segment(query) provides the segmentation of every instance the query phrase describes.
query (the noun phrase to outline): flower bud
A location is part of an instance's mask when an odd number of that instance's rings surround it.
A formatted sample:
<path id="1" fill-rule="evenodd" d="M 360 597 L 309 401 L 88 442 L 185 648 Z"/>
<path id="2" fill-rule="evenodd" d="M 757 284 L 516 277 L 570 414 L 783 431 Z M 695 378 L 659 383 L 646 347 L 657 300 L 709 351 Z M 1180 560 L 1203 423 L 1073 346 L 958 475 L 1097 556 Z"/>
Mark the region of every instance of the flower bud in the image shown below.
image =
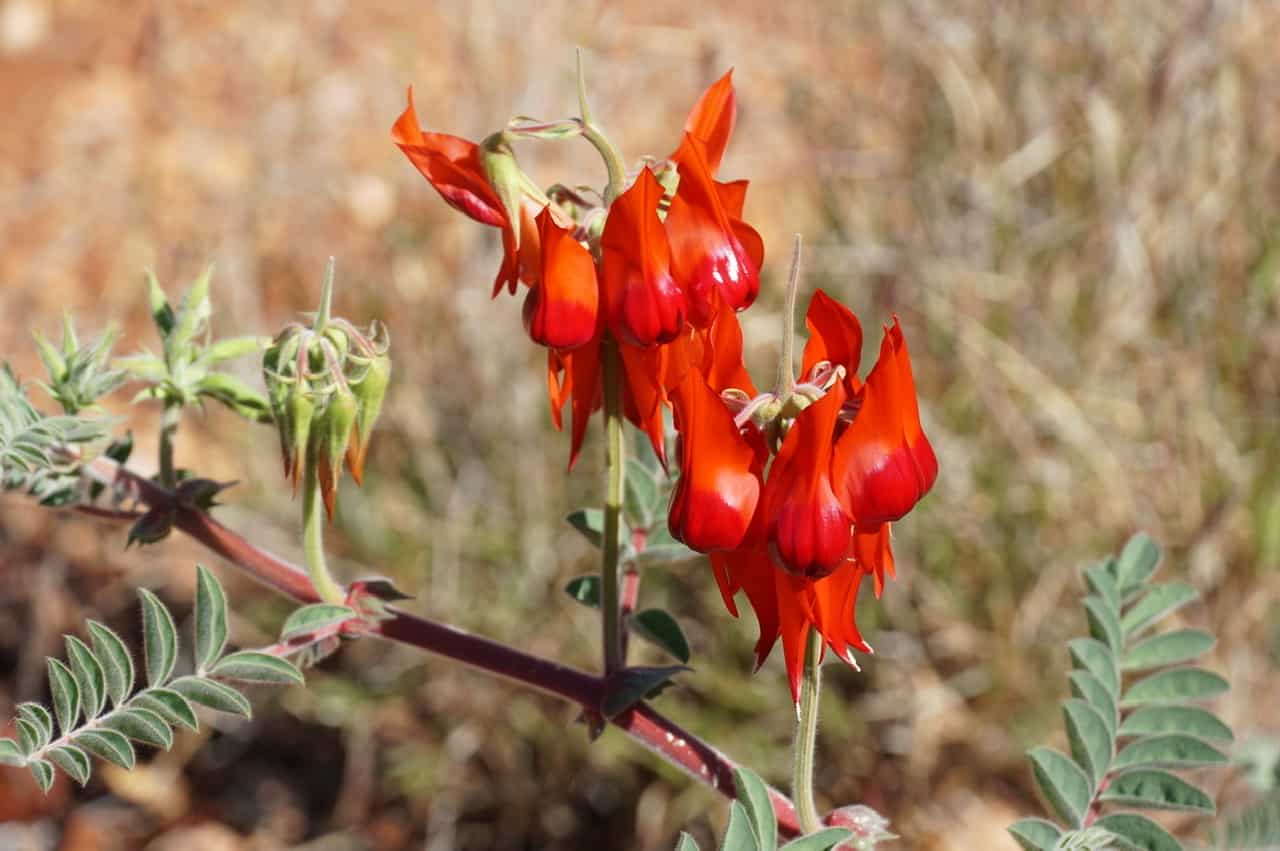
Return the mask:
<path id="1" fill-rule="evenodd" d="M 342 465 L 357 418 L 358 404 L 355 395 L 346 387 L 340 387 L 329 399 L 324 409 L 317 418 L 311 449 L 312 455 L 311 462 L 316 463 L 320 486 L 328 517 L 332 521 L 336 505 L 337 484 L 341 474 Z"/>
<path id="2" fill-rule="evenodd" d="M 355 428 L 346 455 L 347 466 L 358 485 L 362 483 L 363 467 L 373 427 L 380 413 L 390 376 L 391 362 L 387 354 L 381 353 L 372 360 L 358 382 L 351 382 L 351 387 L 357 401 L 358 409 Z"/>

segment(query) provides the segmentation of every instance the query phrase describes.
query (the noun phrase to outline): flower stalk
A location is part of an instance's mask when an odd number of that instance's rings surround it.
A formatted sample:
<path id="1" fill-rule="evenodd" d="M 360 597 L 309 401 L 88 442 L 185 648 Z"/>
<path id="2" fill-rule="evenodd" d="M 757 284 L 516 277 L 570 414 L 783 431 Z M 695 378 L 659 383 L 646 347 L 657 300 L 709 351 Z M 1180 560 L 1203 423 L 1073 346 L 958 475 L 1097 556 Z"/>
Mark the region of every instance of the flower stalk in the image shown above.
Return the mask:
<path id="1" fill-rule="evenodd" d="M 623 418 L 621 360 L 616 342 L 607 338 L 603 347 L 603 386 L 606 441 L 606 483 L 601 570 L 601 593 L 604 665 L 606 676 L 624 667 L 621 621 L 621 601 L 619 577 L 620 529 L 625 490 L 626 461 L 623 434 Z"/>
<path id="2" fill-rule="evenodd" d="M 333 578 L 328 569 L 323 543 L 324 503 L 320 486 L 316 459 L 308 457 L 305 464 L 303 495 L 304 554 L 307 573 L 318 597 L 324 602 L 343 605 L 346 596 L 344 590 Z"/>
<path id="3" fill-rule="evenodd" d="M 814 799 L 813 781 L 821 680 L 820 663 L 822 636 L 817 630 L 809 628 L 799 700 L 797 704 L 797 722 L 795 730 L 792 792 L 802 833 L 808 834 L 820 830 L 822 826 Z"/>
<path id="4" fill-rule="evenodd" d="M 159 434 L 159 475 L 162 486 L 172 491 L 177 485 L 176 469 L 174 460 L 176 435 L 181 417 L 182 403 L 175 400 L 166 400 L 163 409 Z"/>

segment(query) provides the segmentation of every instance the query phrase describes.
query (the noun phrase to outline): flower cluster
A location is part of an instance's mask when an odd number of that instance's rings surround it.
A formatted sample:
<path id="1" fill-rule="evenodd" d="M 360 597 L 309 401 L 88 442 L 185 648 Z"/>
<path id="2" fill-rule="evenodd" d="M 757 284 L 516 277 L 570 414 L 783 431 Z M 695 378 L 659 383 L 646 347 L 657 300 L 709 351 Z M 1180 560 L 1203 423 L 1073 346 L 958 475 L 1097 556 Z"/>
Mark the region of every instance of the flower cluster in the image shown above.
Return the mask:
<path id="1" fill-rule="evenodd" d="M 716 176 L 736 119 L 736 96 L 728 73 L 705 92 L 688 115 L 679 145 L 666 159 L 650 159 L 633 175 L 624 174 L 613 150 L 587 118 L 541 123 L 519 118 L 480 143 L 420 129 L 412 99 L 392 129 L 393 139 L 446 202 L 476 221 L 500 229 L 505 253 L 493 286 L 494 295 L 525 284 L 524 324 L 532 340 L 548 349 L 548 389 L 554 422 L 561 428 L 565 402 L 572 412 L 570 464 L 577 458 L 591 413 L 600 408 L 613 357 L 625 416 L 646 434 L 665 465 L 663 410 L 671 407 L 679 437 L 680 475 L 669 510 L 671 534 L 710 558 L 727 607 L 736 615 L 734 594 L 743 589 L 760 621 L 759 662 L 782 636 L 792 688 L 797 689 L 808 630 L 816 628 L 839 657 L 852 663 L 851 648 L 867 650 L 853 621 L 854 598 L 864 575 L 875 575 L 877 594 L 893 569 L 889 528 L 928 491 L 937 475 L 937 461 L 921 429 L 907 347 L 897 319 L 885 332 L 879 359 L 863 383 L 856 376 L 863 334 L 854 314 L 820 291 L 806 314 L 809 334 L 799 383 L 788 377 L 770 393 L 758 393 L 743 365 L 743 339 L 736 314 L 755 302 L 764 250 L 759 234 L 742 219 L 747 181 L 721 182 Z M 517 139 L 583 136 L 600 150 L 610 170 L 610 185 L 594 202 L 588 193 L 557 186 L 545 191 L 519 169 L 511 145 Z"/>

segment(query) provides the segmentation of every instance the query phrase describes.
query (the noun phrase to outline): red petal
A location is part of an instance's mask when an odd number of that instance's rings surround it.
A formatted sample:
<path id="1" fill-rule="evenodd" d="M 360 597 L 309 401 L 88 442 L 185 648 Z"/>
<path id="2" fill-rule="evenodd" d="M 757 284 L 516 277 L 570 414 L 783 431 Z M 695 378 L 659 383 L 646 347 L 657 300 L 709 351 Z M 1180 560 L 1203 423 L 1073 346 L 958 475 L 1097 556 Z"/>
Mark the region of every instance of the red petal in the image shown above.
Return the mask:
<path id="1" fill-rule="evenodd" d="M 706 144 L 708 161 L 713 174 L 718 169 L 736 120 L 736 96 L 732 83 L 732 68 L 702 94 L 686 119 L 684 131 Z"/>
<path id="2" fill-rule="evenodd" d="M 555 223 L 548 207 L 537 216 L 538 233 L 541 244 L 541 281 L 530 288 L 524 307 L 524 324 L 531 338 L 541 345 L 561 349 L 572 349 L 584 345 L 595 336 L 599 299 L 594 260 L 589 251 L 572 237 L 571 232 Z"/>
<path id="3" fill-rule="evenodd" d="M 882 594 L 886 575 L 891 578 L 895 576 L 895 565 L 891 547 L 891 535 L 889 522 L 876 527 L 864 530 L 856 528 L 853 540 L 853 554 L 861 570 L 874 576 L 875 594 L 878 599 Z"/>
<path id="4" fill-rule="evenodd" d="M 854 313 L 819 289 L 814 293 L 806 313 L 806 324 L 811 334 L 804 348 L 801 376 L 806 376 L 815 364 L 824 360 L 844 367 L 856 386 L 856 373 L 861 358 L 862 332 L 859 321 Z"/>
<path id="5" fill-rule="evenodd" d="M 611 331 L 621 341 L 639 346 L 647 346 L 670 341 L 676 337 L 685 323 L 685 296 L 671 275 L 671 255 L 666 232 L 656 211 L 664 190 L 649 169 L 645 168 L 632 186 L 612 203 L 601 240 L 604 291 L 606 303 L 606 320 Z"/>

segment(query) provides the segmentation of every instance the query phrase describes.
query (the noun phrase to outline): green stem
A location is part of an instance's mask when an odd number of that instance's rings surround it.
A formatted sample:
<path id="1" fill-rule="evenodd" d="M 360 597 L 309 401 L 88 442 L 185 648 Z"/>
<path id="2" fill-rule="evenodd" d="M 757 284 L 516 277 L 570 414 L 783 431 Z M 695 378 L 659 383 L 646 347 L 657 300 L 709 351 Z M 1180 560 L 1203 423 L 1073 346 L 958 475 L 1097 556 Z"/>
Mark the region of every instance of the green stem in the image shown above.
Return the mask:
<path id="1" fill-rule="evenodd" d="M 794 349 L 797 296 L 801 256 L 801 236 L 797 233 L 794 238 L 792 258 L 784 303 L 782 349 L 775 387 L 775 395 L 784 402 L 790 395 L 795 385 L 794 364 Z"/>
<path id="2" fill-rule="evenodd" d="M 328 571 L 323 541 L 324 508 L 319 484 L 316 463 L 308 456 L 304 468 L 303 505 L 304 549 L 307 572 L 317 594 L 325 603 L 344 604 L 346 597 L 344 590 L 332 577 Z"/>
<path id="3" fill-rule="evenodd" d="M 605 501 L 601 574 L 604 659 L 606 675 L 623 667 L 621 631 L 619 573 L 620 525 L 625 488 L 625 446 L 623 438 L 621 362 L 616 342 L 607 337 L 603 344 L 603 387 L 606 440 L 606 471 L 607 481 Z"/>
<path id="4" fill-rule="evenodd" d="M 332 298 L 336 264 L 336 258 L 330 257 L 323 280 L 320 307 L 317 313 L 313 328 L 317 333 L 321 333 L 329 323 L 331 316 Z"/>
<path id="5" fill-rule="evenodd" d="M 792 792 L 802 833 L 806 834 L 816 832 L 822 828 L 814 799 L 813 782 L 815 749 L 821 678 L 819 661 L 823 639 L 818 631 L 811 628 L 808 635 L 794 742 L 794 756 Z"/>
<path id="6" fill-rule="evenodd" d="M 596 149 L 604 161 L 608 174 L 608 185 L 604 193 L 605 204 L 610 204 L 620 195 L 626 183 L 626 171 L 625 164 L 619 152 L 606 137 L 601 128 L 596 125 L 588 104 L 581 50 L 577 51 L 577 78 L 580 115 L 583 127 L 583 135 Z"/>
<path id="7" fill-rule="evenodd" d="M 180 402 L 166 401 L 163 410 L 159 436 L 159 472 L 161 484 L 167 489 L 172 490 L 177 486 L 176 471 L 174 464 L 175 441 L 181 415 L 182 406 Z"/>

